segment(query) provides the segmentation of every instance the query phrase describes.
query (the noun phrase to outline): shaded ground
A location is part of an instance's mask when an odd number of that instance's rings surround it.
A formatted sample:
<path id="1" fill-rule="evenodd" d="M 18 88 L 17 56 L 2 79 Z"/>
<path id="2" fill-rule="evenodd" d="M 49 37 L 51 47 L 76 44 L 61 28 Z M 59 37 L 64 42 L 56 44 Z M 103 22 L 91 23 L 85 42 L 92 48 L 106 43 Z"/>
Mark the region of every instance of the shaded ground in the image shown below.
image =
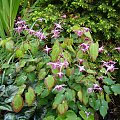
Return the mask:
<path id="1" fill-rule="evenodd" d="M 110 98 L 112 99 L 110 105 L 109 103 L 109 108 L 108 113 L 104 119 L 97 114 L 99 113 L 95 113 L 95 120 L 120 120 L 120 96 L 118 95 L 119 96 L 114 96 Z"/>

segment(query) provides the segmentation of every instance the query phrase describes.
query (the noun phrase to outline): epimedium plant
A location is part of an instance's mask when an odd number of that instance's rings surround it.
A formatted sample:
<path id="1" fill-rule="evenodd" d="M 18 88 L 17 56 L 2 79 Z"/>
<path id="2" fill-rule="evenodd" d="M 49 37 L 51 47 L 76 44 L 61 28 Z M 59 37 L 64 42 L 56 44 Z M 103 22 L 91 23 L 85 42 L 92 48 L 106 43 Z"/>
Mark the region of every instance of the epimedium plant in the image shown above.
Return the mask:
<path id="1" fill-rule="evenodd" d="M 106 46 L 100 46 L 98 42 L 94 41 L 90 33 L 90 29 L 85 27 L 81 27 L 77 25 L 70 27 L 70 32 L 68 32 L 64 29 L 65 23 L 61 23 L 58 21 L 57 23 L 53 23 L 49 29 L 49 30 L 42 29 L 38 30 L 34 29 L 35 22 L 31 27 L 24 21 L 18 18 L 15 29 L 17 38 L 9 39 L 0 41 L 0 45 L 7 51 L 11 53 L 9 60 L 2 64 L 1 69 L 1 79 L 0 94 L 1 98 L 0 101 L 1 105 L 0 107 L 1 111 L 7 111 L 4 117 L 5 120 L 9 118 L 15 119 L 28 119 L 32 118 L 36 119 L 36 120 L 40 118 L 44 120 L 68 120 L 72 119 L 81 120 L 94 120 L 94 112 L 98 111 L 103 118 L 105 117 L 109 108 L 108 104 L 111 100 L 111 95 L 114 94 L 115 95 L 120 94 L 120 84 L 116 83 L 114 79 L 114 72 L 118 70 L 116 63 L 120 61 L 118 58 L 112 58 L 108 55 L 108 51 Z M 116 53 L 120 53 L 120 48 L 117 47 L 111 50 Z M 40 21 L 40 25 L 45 20 L 37 19 Z M 21 38 L 23 39 L 21 43 Z"/>

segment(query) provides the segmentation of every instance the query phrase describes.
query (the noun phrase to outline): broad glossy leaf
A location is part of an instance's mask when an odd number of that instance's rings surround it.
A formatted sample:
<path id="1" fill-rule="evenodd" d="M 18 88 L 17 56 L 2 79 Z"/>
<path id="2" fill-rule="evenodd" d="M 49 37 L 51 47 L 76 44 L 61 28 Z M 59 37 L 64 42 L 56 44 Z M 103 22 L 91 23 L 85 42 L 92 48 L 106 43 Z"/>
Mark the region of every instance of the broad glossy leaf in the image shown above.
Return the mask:
<path id="1" fill-rule="evenodd" d="M 116 84 L 111 86 L 112 91 L 116 94 L 120 94 L 120 84 Z"/>
<path id="2" fill-rule="evenodd" d="M 16 113 L 20 112 L 23 107 L 24 102 L 22 97 L 20 96 L 22 95 L 17 95 L 19 94 L 15 95 L 14 100 L 13 98 L 12 105 L 13 109 Z"/>
<path id="3" fill-rule="evenodd" d="M 28 105 L 28 106 L 32 106 L 33 103 L 35 99 L 35 93 L 32 87 L 30 87 L 29 86 L 28 91 L 29 92 L 25 93 L 25 100 Z"/>
<path id="4" fill-rule="evenodd" d="M 99 46 L 98 42 L 94 43 L 91 43 L 89 49 L 89 54 L 92 59 L 93 63 L 95 61 L 98 55 Z"/>
<path id="5" fill-rule="evenodd" d="M 56 61 L 61 51 L 60 48 L 59 42 L 57 41 L 56 41 L 53 46 L 52 49 L 51 58 L 52 56 L 52 61 Z"/>
<path id="6" fill-rule="evenodd" d="M 47 79 L 46 77 L 44 82 L 45 84 L 49 91 L 50 90 L 51 90 L 55 83 L 55 80 L 53 76 L 52 75 L 48 75 Z"/>

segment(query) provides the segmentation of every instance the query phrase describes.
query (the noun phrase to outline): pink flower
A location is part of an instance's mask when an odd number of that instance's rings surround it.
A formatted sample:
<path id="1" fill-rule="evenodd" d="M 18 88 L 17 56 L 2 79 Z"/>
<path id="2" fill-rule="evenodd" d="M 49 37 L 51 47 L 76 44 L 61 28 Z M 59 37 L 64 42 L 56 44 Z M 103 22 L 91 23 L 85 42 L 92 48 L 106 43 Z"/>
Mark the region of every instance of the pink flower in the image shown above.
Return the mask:
<path id="1" fill-rule="evenodd" d="M 112 64 L 107 66 L 106 65 L 107 68 L 107 70 L 106 72 L 110 71 L 108 72 L 112 72 L 116 69 L 117 69 L 119 68 L 114 68 L 116 67 Z"/>
<path id="2" fill-rule="evenodd" d="M 56 85 L 54 89 L 53 88 L 53 92 L 55 90 L 61 91 L 62 90 L 64 86 L 67 86 L 64 84 L 60 85 Z"/>
<path id="3" fill-rule="evenodd" d="M 49 51 L 53 49 L 52 48 L 48 48 L 47 44 L 44 50 L 45 51 L 47 52 L 47 55 Z"/>
<path id="4" fill-rule="evenodd" d="M 120 47 L 118 47 L 116 48 L 114 49 L 117 50 L 120 52 Z"/>
<path id="5" fill-rule="evenodd" d="M 55 29 L 58 29 L 56 28 L 61 29 L 62 28 L 60 24 L 54 23 L 55 25 Z"/>
<path id="6" fill-rule="evenodd" d="M 103 89 L 99 86 L 97 85 L 99 84 L 93 84 L 93 89 L 96 90 L 101 91 Z"/>
<path id="7" fill-rule="evenodd" d="M 79 71 L 82 72 L 86 71 L 85 70 L 84 66 L 75 65 L 79 67 Z"/>
<path id="8" fill-rule="evenodd" d="M 90 29 L 85 27 L 83 27 L 84 31 L 85 32 L 91 31 L 90 30 Z"/>
<path id="9" fill-rule="evenodd" d="M 84 52 L 88 50 L 89 49 L 89 45 L 85 43 L 82 43 L 80 46 L 82 51 Z"/>
<path id="10" fill-rule="evenodd" d="M 58 38 L 60 34 L 60 30 L 57 30 L 55 29 L 50 32 L 53 33 L 52 38 Z"/>
<path id="11" fill-rule="evenodd" d="M 61 72 L 57 73 L 60 78 L 62 78 L 64 74 L 60 71 Z"/>
<path id="12" fill-rule="evenodd" d="M 84 60 L 82 59 L 80 59 L 78 60 L 79 64 L 82 64 Z"/>
<path id="13" fill-rule="evenodd" d="M 44 35 L 45 34 L 40 31 L 37 31 L 37 33 L 36 31 L 34 35 L 40 39 L 41 40 L 45 39 L 47 37 Z"/>
<path id="14" fill-rule="evenodd" d="M 104 47 L 103 46 L 99 48 L 98 52 L 101 53 L 104 51 Z"/>
<path id="15" fill-rule="evenodd" d="M 74 30 L 74 31 L 79 37 L 83 35 L 83 31 L 79 30 Z"/>
<path id="16" fill-rule="evenodd" d="M 64 15 L 60 16 L 65 19 L 66 17 L 65 13 Z"/>
<path id="17" fill-rule="evenodd" d="M 93 92 L 93 88 L 88 88 L 87 91 L 88 93 L 92 93 Z"/>

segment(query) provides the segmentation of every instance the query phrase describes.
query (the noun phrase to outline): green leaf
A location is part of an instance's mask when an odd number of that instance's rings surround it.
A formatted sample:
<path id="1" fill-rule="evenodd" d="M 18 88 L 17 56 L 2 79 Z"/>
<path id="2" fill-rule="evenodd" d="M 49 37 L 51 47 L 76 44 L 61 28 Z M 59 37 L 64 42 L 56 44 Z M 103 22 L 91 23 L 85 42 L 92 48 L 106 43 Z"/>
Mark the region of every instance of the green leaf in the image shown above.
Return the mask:
<path id="1" fill-rule="evenodd" d="M 26 81 L 27 77 L 28 76 L 26 76 L 22 74 L 23 75 L 18 76 L 15 81 L 19 87 L 20 86 L 23 85 Z"/>
<path id="2" fill-rule="evenodd" d="M 10 66 L 8 63 L 4 63 L 2 66 L 2 69 L 7 68 L 11 67 Z"/>
<path id="3" fill-rule="evenodd" d="M 116 84 L 111 86 L 112 91 L 116 94 L 120 94 L 120 84 Z"/>
<path id="4" fill-rule="evenodd" d="M 26 85 L 24 83 L 21 87 L 20 85 L 17 93 L 17 94 L 22 95 L 22 92 L 23 94 L 25 87 L 26 89 Z"/>
<path id="5" fill-rule="evenodd" d="M 89 54 L 93 61 L 93 63 L 96 59 L 98 55 L 99 46 L 98 42 L 94 43 L 91 43 L 89 49 Z"/>
<path id="6" fill-rule="evenodd" d="M 51 115 L 47 117 L 42 120 L 56 120 L 54 118 L 56 117 Z"/>
<path id="7" fill-rule="evenodd" d="M 43 89 L 42 85 L 37 85 L 35 88 L 35 93 L 37 93 L 37 95 L 40 95 L 44 89 Z"/>
<path id="8" fill-rule="evenodd" d="M 11 39 L 10 41 L 6 42 L 5 46 L 8 51 L 12 51 L 14 48 L 14 43 Z"/>
<path id="9" fill-rule="evenodd" d="M 49 91 L 50 90 L 51 90 L 55 83 L 54 77 L 52 75 L 48 75 L 47 79 L 46 77 L 44 82 L 45 84 Z"/>
<path id="10" fill-rule="evenodd" d="M 71 55 L 68 51 L 64 50 L 63 55 L 66 60 L 67 60 L 70 64 L 72 60 Z"/>
<path id="11" fill-rule="evenodd" d="M 52 48 L 52 54 L 51 52 L 52 61 L 56 61 L 61 51 L 60 48 L 59 42 L 57 41 L 56 40 Z"/>
<path id="12" fill-rule="evenodd" d="M 12 105 L 13 109 L 16 113 L 20 112 L 23 107 L 24 102 L 22 97 L 20 96 L 22 95 L 17 95 L 19 94 L 15 95 L 14 100 L 13 98 Z"/>
<path id="13" fill-rule="evenodd" d="M 40 70 L 38 74 L 38 79 L 40 80 L 44 79 L 47 73 L 46 72 L 44 68 Z"/>
<path id="14" fill-rule="evenodd" d="M 29 92 L 25 93 L 25 100 L 28 105 L 28 106 L 32 106 L 33 103 L 35 99 L 35 93 L 32 87 L 30 87 L 29 86 L 28 91 Z"/>
<path id="15" fill-rule="evenodd" d="M 66 112 L 65 108 L 63 104 L 59 104 L 57 108 L 57 109 L 60 115 L 61 113 L 61 115 L 64 114 Z"/>
<path id="16" fill-rule="evenodd" d="M 37 66 L 30 65 L 24 70 L 29 73 L 30 72 L 34 71 L 36 67 Z"/>
<path id="17" fill-rule="evenodd" d="M 110 88 L 108 86 L 104 85 L 103 87 L 105 92 L 108 94 L 111 94 Z"/>
<path id="18" fill-rule="evenodd" d="M 62 104 L 62 100 L 63 101 L 65 97 L 64 94 L 60 93 L 58 93 L 55 98 L 53 104 L 53 109 L 55 109 L 61 102 Z"/>
<path id="19" fill-rule="evenodd" d="M 77 93 L 77 95 L 78 97 L 81 102 L 82 102 L 83 98 L 83 94 L 81 90 Z"/>
<path id="20" fill-rule="evenodd" d="M 103 79 L 103 83 L 108 84 L 106 85 L 111 85 L 115 84 L 115 81 L 111 80 L 113 79 L 107 78 L 105 79 Z"/>
<path id="21" fill-rule="evenodd" d="M 21 58 L 24 57 L 24 54 L 22 50 L 18 49 L 16 51 L 16 56 L 17 58 Z"/>
<path id="22" fill-rule="evenodd" d="M 89 31 L 88 32 L 84 32 L 84 35 L 89 38 L 91 38 L 89 39 L 93 41 L 92 37 Z"/>
<path id="23" fill-rule="evenodd" d="M 100 109 L 100 113 L 104 119 L 105 115 L 106 117 L 107 112 L 107 108 L 105 106 L 101 106 Z"/>
<path id="24" fill-rule="evenodd" d="M 44 89 L 41 93 L 41 98 L 44 98 L 48 96 L 50 92 L 48 89 Z"/>
<path id="25" fill-rule="evenodd" d="M 67 89 L 65 93 L 65 96 L 68 102 L 69 101 L 75 100 L 75 91 L 70 89 Z"/>

